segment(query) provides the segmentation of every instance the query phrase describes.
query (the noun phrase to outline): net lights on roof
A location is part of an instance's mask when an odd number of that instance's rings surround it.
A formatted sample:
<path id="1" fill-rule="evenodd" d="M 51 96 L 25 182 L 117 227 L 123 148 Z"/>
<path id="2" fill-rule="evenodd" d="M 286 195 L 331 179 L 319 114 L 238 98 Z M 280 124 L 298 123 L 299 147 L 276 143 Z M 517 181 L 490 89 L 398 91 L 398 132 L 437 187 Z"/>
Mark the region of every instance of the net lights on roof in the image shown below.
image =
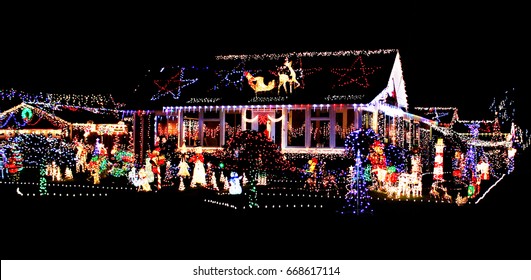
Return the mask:
<path id="1" fill-rule="evenodd" d="M 225 55 L 215 56 L 216 60 L 232 60 L 237 59 L 244 60 L 275 59 L 279 59 L 287 57 L 313 57 L 352 56 L 366 55 L 367 56 L 375 54 L 387 54 L 394 53 L 398 51 L 397 49 L 381 49 L 377 50 L 349 50 L 341 51 L 319 52 L 294 52 L 290 53 L 268 54 L 241 55 Z"/>

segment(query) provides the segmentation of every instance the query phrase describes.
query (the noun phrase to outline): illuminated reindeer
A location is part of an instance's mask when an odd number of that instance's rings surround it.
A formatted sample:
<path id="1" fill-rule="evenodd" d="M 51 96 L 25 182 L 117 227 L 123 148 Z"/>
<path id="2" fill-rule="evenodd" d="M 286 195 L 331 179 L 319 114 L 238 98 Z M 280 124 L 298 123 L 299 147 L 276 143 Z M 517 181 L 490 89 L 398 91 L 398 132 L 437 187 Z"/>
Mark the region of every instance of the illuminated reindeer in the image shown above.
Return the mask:
<path id="1" fill-rule="evenodd" d="M 76 173 L 85 172 L 87 166 L 87 162 L 86 164 L 88 150 L 86 146 L 81 142 L 76 142 L 75 146 L 77 151 L 76 156 Z"/>
<path id="2" fill-rule="evenodd" d="M 277 87 L 278 91 L 278 95 L 280 93 L 280 89 L 281 85 L 284 89 L 284 92 L 288 93 L 292 93 L 292 90 L 300 86 L 300 84 L 297 80 L 296 78 L 296 74 L 293 68 L 292 67 L 292 61 L 288 61 L 287 57 L 283 65 L 286 66 L 289 71 L 290 74 L 279 73 L 279 83 Z M 288 92 L 286 87 L 286 83 L 289 83 L 289 92 Z M 295 84 L 295 86 L 292 85 Z"/>
<path id="3" fill-rule="evenodd" d="M 440 199 L 440 194 L 438 190 L 437 192 L 437 184 L 435 181 L 432 185 L 430 190 L 429 193 L 430 198 L 433 197 L 435 199 Z"/>
<path id="4" fill-rule="evenodd" d="M 450 202 L 451 204 L 452 200 L 452 197 L 448 192 L 446 187 L 444 187 L 440 189 L 444 192 L 444 193 L 441 198 L 444 201 Z"/>

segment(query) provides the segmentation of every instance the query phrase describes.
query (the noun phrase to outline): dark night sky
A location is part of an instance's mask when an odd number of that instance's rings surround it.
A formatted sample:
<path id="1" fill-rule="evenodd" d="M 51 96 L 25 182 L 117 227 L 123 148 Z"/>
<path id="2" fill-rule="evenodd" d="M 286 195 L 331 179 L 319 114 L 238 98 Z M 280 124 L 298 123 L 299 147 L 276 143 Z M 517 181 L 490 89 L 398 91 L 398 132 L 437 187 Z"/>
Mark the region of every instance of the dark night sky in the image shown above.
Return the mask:
<path id="1" fill-rule="evenodd" d="M 3 27 L 0 74 L 0 89 L 12 88 L 34 92 L 90 94 L 95 93 L 110 93 L 117 97 L 138 98 L 134 90 L 150 66 L 158 63 L 171 64 L 194 62 L 220 54 L 267 53 L 395 48 L 401 52 L 407 92 L 410 106 L 459 106 L 462 118 L 478 119 L 491 118 L 488 108 L 494 96 L 503 96 L 504 92 L 513 88 L 521 96 L 529 89 L 524 83 L 529 71 L 523 68 L 530 63 L 527 51 L 531 48 L 525 37 L 523 19 L 515 13 L 519 8 L 512 7 L 499 11 L 498 7 L 482 8 L 482 10 L 445 7 L 432 8 L 417 7 L 381 10 L 377 7 L 368 7 L 363 12 L 347 10 L 340 7 L 320 7 L 304 12 L 286 8 L 268 12 L 254 8 L 252 14 L 244 8 L 203 11 L 189 8 L 166 11 L 161 7 L 143 14 L 131 12 L 117 15 L 111 11 L 94 8 L 81 12 L 40 14 L 32 16 L 32 24 L 16 24 L 21 18 L 8 19 L 11 28 Z"/>

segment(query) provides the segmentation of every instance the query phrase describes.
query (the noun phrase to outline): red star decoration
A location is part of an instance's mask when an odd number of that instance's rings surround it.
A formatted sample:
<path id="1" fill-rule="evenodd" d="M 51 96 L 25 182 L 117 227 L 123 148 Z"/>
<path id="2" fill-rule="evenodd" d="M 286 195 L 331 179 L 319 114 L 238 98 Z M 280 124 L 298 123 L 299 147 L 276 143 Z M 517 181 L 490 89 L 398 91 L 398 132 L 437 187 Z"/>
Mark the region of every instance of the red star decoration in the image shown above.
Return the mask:
<path id="1" fill-rule="evenodd" d="M 363 61 L 362 56 L 358 56 L 354 61 L 350 68 L 332 68 L 330 71 L 334 74 L 339 76 L 337 83 L 337 86 L 344 86 L 349 85 L 355 83 L 359 86 L 365 88 L 369 88 L 368 76 L 374 74 L 375 71 L 381 67 L 367 67 Z M 334 88 L 336 84 L 331 87 Z"/>
<path id="2" fill-rule="evenodd" d="M 179 69 L 176 74 L 172 76 L 168 79 L 158 80 L 154 80 L 155 85 L 158 87 L 158 92 L 150 100 L 155 100 L 170 93 L 174 99 L 178 99 L 180 97 L 181 89 L 191 84 L 195 83 L 198 79 L 183 79 L 184 67 Z M 177 89 L 177 94 L 173 92 Z"/>

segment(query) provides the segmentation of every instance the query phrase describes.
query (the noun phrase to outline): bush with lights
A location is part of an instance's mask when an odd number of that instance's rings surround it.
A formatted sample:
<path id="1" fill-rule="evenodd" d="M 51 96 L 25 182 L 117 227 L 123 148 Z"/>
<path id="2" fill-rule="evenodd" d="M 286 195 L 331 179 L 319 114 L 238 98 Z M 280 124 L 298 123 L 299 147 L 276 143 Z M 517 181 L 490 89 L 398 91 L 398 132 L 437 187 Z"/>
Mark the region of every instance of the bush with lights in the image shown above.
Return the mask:
<path id="1" fill-rule="evenodd" d="M 256 195 L 256 181 L 258 176 L 264 174 L 269 178 L 276 178 L 281 177 L 287 173 L 292 172 L 292 163 L 286 159 L 279 149 L 278 145 L 271 141 L 271 139 L 262 133 L 255 130 L 244 130 L 238 132 L 226 142 L 218 156 L 224 166 L 223 173 L 226 178 L 230 177 L 231 172 L 235 171 L 240 177 L 245 173 L 248 179 L 248 184 L 242 187 L 248 190 L 250 199 L 249 206 L 252 207 L 256 206 L 254 199 Z"/>

